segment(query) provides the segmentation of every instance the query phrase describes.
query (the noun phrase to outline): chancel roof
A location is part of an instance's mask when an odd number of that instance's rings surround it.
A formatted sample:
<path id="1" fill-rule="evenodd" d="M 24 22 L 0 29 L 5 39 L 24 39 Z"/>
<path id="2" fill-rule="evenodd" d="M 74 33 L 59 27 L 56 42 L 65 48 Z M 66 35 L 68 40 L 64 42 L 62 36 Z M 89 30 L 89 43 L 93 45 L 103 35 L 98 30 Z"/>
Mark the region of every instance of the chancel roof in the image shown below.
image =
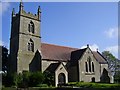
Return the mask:
<path id="1" fill-rule="evenodd" d="M 94 56 L 98 62 L 102 64 L 106 64 L 107 62 L 105 58 L 97 51 L 98 52 L 93 51 Z"/>

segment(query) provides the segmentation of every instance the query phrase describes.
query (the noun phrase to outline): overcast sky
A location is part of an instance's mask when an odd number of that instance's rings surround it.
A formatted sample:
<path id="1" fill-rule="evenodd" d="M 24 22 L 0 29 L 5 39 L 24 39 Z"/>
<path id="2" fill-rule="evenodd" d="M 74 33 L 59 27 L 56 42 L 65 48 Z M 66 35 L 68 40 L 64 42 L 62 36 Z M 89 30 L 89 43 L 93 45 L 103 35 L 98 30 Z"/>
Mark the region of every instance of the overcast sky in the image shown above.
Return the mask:
<path id="1" fill-rule="evenodd" d="M 59 45 L 73 47 L 78 48 L 82 48 L 86 47 L 87 44 L 89 44 L 92 50 L 96 50 L 98 48 L 100 52 L 105 51 L 103 50 L 108 50 L 117 57 L 118 57 L 118 10 L 118 3 L 116 2 L 104 2 L 100 3 L 96 2 L 77 2 L 67 3 L 69 2 L 57 3 L 39 2 L 25 3 L 24 1 L 24 10 L 28 12 L 31 12 L 35 14 L 37 13 L 37 9 L 39 5 L 40 5 L 42 13 L 41 20 L 42 18 L 41 25 L 41 32 L 42 42 Z M 19 3 L 15 2 L 13 3 L 9 3 L 5 2 L 7 3 L 2 3 L 2 10 L 0 10 L 0 15 L 2 18 L 2 40 L 0 40 L 0 44 L 2 44 L 9 48 L 9 42 L 11 27 L 11 16 L 12 8 L 15 8 L 16 13 L 18 12 L 19 8 Z"/>

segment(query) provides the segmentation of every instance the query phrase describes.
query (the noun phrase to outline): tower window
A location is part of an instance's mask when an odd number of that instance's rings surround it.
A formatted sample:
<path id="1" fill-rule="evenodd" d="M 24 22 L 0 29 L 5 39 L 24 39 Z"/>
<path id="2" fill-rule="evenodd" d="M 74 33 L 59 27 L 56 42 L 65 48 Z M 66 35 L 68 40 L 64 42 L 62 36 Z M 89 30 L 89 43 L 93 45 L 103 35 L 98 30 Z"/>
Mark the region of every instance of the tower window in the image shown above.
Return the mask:
<path id="1" fill-rule="evenodd" d="M 34 33 L 34 27 L 35 29 L 34 24 L 32 21 L 28 24 L 28 31 L 32 33 Z"/>
<path id="2" fill-rule="evenodd" d="M 28 51 L 30 51 L 34 52 L 34 43 L 32 39 L 30 39 L 28 43 Z"/>

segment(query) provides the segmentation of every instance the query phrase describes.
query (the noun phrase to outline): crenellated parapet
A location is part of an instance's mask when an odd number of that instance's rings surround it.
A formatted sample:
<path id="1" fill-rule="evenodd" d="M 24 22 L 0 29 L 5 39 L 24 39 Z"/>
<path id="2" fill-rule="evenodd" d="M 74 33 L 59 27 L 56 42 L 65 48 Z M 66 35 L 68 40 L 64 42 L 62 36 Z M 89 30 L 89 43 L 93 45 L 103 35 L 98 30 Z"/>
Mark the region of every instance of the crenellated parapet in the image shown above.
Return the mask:
<path id="1" fill-rule="evenodd" d="M 30 12 L 26 12 L 25 10 L 22 10 L 20 14 L 19 12 L 20 15 L 26 17 L 37 20 L 40 20 L 40 14 L 34 14 Z"/>
<path id="2" fill-rule="evenodd" d="M 15 19 L 19 17 L 20 16 L 21 16 L 29 18 L 36 20 L 41 21 L 41 17 L 40 19 L 41 15 L 41 11 L 40 6 L 38 7 L 37 14 L 34 14 L 30 12 L 26 12 L 24 9 L 23 2 L 20 2 L 19 8 L 19 12 L 17 13 L 15 13 L 15 9 L 13 7 L 12 14 L 12 19 Z"/>

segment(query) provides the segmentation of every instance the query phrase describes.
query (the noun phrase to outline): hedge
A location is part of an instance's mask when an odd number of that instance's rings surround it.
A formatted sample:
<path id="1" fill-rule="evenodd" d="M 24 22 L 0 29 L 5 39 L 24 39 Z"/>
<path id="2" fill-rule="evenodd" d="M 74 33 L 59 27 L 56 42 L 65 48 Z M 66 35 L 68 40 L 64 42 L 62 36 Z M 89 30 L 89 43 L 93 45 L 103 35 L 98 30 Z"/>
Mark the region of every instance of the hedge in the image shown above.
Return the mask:
<path id="1" fill-rule="evenodd" d="M 120 88 L 120 84 L 113 84 L 99 83 L 95 83 L 81 82 L 72 82 L 68 83 L 68 85 L 72 85 L 76 87 L 87 88 Z"/>

